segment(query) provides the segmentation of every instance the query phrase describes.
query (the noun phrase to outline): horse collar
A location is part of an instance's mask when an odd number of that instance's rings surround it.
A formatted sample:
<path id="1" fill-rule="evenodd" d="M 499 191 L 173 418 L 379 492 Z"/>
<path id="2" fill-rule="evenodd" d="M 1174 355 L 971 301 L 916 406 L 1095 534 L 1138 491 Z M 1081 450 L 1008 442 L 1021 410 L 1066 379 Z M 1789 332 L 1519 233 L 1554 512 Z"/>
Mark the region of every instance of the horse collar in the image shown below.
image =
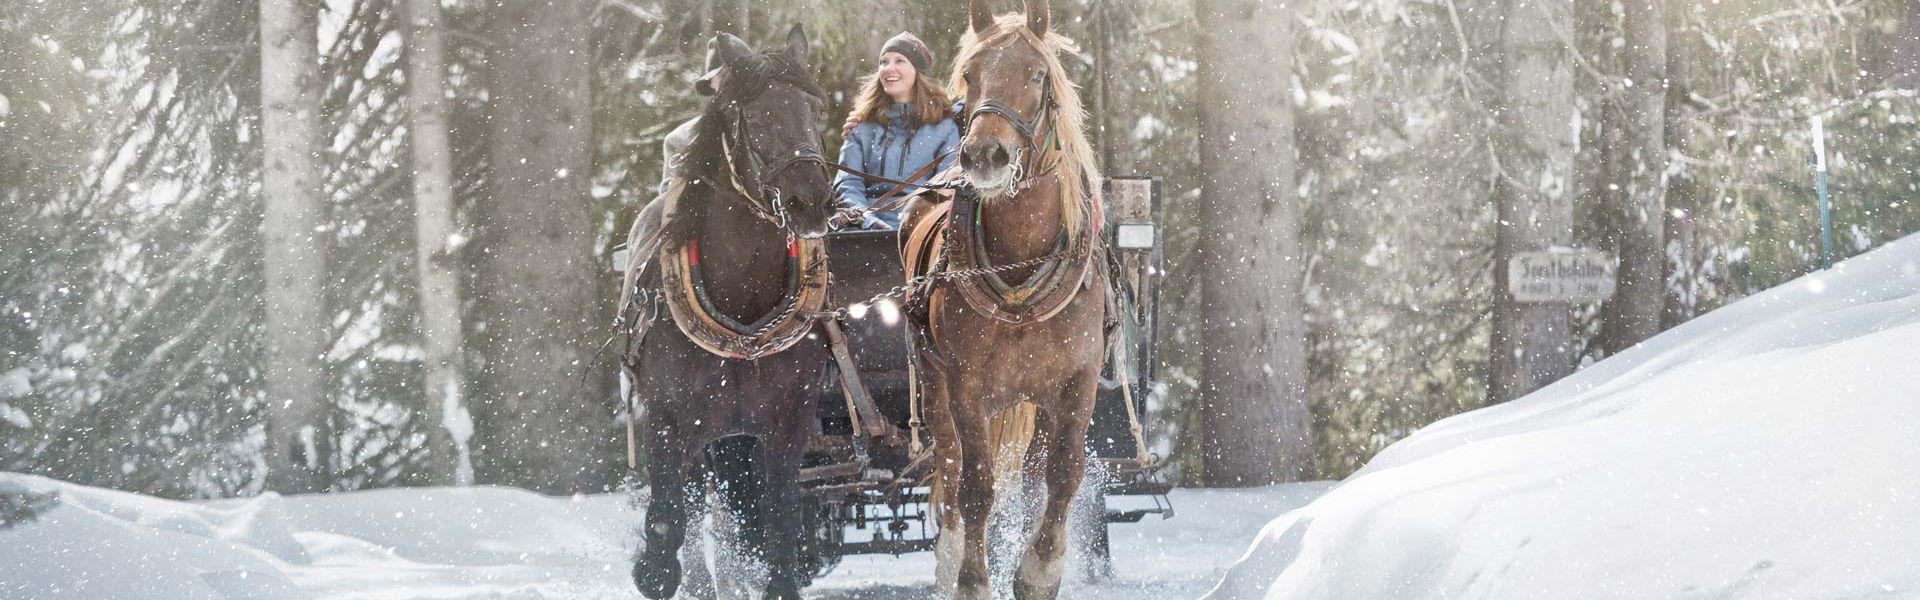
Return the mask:
<path id="1" fill-rule="evenodd" d="M 1052 258 L 1035 267 L 1035 272 L 1019 284 L 1010 285 L 993 272 L 996 266 L 989 264 L 984 243 L 984 224 L 980 221 L 984 203 L 980 202 L 977 192 L 970 190 L 954 195 L 939 242 L 945 268 L 948 272 L 969 275 L 950 277 L 952 290 L 974 310 L 1000 321 L 1016 325 L 1045 321 L 1067 308 L 1092 272 L 1092 232 L 1083 230 L 1080 235 L 1061 240 Z"/>

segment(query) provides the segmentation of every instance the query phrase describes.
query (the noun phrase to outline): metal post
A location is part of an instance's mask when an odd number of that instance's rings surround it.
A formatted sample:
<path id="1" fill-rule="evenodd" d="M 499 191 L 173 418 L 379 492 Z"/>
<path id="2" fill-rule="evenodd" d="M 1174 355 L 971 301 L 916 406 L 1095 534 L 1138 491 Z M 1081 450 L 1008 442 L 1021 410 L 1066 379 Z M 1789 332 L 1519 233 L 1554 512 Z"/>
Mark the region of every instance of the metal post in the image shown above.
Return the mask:
<path id="1" fill-rule="evenodd" d="M 1823 268 L 1831 268 L 1833 263 L 1830 205 L 1827 184 L 1827 166 L 1825 152 L 1823 118 L 1815 114 L 1811 119 L 1811 124 L 1815 155 L 1817 204 L 1819 213 Z"/>

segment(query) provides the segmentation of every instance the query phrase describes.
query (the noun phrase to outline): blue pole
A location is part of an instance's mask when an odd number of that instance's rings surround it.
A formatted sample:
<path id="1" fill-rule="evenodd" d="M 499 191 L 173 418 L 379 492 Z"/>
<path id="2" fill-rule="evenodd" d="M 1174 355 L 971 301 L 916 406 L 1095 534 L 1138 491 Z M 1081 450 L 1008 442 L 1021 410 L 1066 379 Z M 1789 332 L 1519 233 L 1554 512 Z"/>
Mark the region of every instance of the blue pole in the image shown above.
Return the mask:
<path id="1" fill-rule="evenodd" d="M 1818 200 L 1823 268 L 1831 268 L 1833 264 L 1832 233 L 1831 229 L 1830 204 L 1828 195 L 1827 172 L 1822 169 L 1816 171 L 1816 184 Z"/>
<path id="2" fill-rule="evenodd" d="M 1824 268 L 1831 268 L 1833 263 L 1830 206 L 1827 185 L 1827 165 L 1825 157 L 1825 147 L 1823 119 L 1820 115 L 1813 115 L 1810 120 L 1815 153 L 1814 157 L 1815 161 L 1817 201 L 1820 223 L 1822 262 Z"/>

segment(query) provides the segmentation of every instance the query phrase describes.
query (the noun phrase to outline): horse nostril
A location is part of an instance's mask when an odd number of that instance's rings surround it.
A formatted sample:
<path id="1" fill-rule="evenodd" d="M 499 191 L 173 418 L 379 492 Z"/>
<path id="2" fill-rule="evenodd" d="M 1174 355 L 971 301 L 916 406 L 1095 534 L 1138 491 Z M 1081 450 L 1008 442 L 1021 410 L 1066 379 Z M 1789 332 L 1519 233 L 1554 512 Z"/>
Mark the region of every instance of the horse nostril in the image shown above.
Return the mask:
<path id="1" fill-rule="evenodd" d="M 974 170 L 981 166 L 981 158 L 985 148 L 979 144 L 964 147 L 960 158 L 962 167 L 968 170 Z"/>
<path id="2" fill-rule="evenodd" d="M 982 169 L 996 169 L 1005 167 L 1011 160 L 1005 147 L 999 144 L 990 142 L 983 142 L 964 147 L 959 158 L 962 167 L 970 171 Z"/>

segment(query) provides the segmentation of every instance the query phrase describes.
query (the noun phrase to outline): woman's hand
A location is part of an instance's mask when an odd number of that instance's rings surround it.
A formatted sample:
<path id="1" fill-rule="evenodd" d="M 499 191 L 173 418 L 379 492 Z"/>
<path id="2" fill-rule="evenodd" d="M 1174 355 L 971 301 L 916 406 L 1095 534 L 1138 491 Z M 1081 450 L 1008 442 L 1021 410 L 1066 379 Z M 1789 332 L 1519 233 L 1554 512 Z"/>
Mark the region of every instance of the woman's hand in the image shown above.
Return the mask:
<path id="1" fill-rule="evenodd" d="M 843 128 L 842 133 L 844 137 L 851 135 L 851 133 L 862 121 L 857 114 L 850 112 L 847 118 L 843 124 Z"/>

